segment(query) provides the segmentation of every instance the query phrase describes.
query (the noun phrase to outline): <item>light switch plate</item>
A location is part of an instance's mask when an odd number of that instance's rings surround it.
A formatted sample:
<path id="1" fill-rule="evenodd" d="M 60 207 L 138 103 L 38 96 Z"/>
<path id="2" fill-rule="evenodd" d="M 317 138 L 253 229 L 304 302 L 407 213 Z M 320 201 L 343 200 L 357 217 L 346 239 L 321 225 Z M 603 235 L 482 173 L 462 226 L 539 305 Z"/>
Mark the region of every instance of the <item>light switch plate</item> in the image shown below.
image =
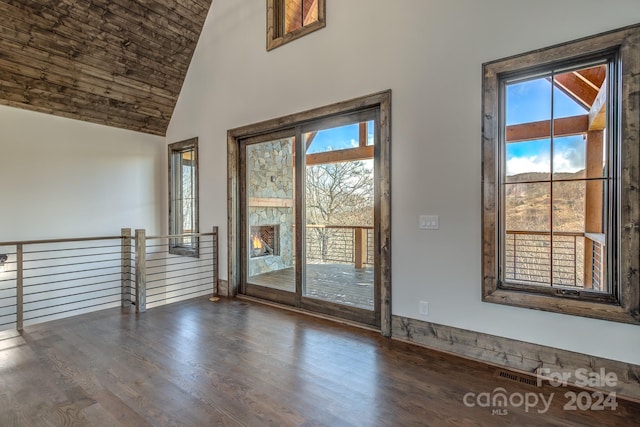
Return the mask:
<path id="1" fill-rule="evenodd" d="M 419 218 L 419 228 L 422 229 L 433 229 L 431 230 L 439 229 L 439 216 L 437 215 L 420 215 Z"/>

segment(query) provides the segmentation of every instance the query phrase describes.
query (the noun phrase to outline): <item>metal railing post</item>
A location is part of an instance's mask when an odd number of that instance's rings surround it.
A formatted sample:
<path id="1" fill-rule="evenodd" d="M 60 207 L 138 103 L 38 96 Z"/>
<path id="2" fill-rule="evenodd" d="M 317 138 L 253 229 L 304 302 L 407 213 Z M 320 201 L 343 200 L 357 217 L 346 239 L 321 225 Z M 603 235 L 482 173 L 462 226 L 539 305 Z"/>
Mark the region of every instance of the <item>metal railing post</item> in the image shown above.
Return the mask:
<path id="1" fill-rule="evenodd" d="M 122 238 L 121 245 L 121 307 L 130 307 L 131 305 L 130 293 L 131 287 L 131 228 L 122 228 L 121 233 Z"/>
<path id="2" fill-rule="evenodd" d="M 136 313 L 146 312 L 146 233 L 144 229 L 137 229 L 135 232 L 135 273 L 136 281 L 135 285 L 136 301 Z"/>
<path id="3" fill-rule="evenodd" d="M 23 258 L 23 244 L 16 244 L 16 329 L 21 332 L 23 329 L 24 314 L 23 299 L 24 288 L 23 287 L 24 281 Z"/>

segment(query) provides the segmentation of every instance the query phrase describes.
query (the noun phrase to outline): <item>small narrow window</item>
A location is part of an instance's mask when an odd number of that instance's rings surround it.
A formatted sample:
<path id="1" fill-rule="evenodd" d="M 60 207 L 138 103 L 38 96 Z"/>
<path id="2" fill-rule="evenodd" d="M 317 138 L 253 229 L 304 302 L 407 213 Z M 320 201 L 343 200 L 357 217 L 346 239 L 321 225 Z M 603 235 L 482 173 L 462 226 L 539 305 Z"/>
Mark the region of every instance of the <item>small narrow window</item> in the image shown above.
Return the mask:
<path id="1" fill-rule="evenodd" d="M 325 25 L 325 0 L 267 0 L 267 50 L 270 50 L 324 27 Z"/>
<path id="2" fill-rule="evenodd" d="M 173 254 L 198 257 L 198 237 L 191 235 L 199 233 L 198 218 L 198 142 L 197 137 L 169 145 L 169 235 L 181 237 L 171 237 L 169 251 Z"/>
<path id="3" fill-rule="evenodd" d="M 483 256 L 483 297 L 485 301 L 632 323 L 640 323 L 638 272 L 638 232 L 639 210 L 637 192 L 639 177 L 637 130 L 639 124 L 637 91 L 640 86 L 640 64 L 634 56 L 640 46 L 640 27 L 636 26 L 484 65 L 483 204 L 484 245 Z"/>

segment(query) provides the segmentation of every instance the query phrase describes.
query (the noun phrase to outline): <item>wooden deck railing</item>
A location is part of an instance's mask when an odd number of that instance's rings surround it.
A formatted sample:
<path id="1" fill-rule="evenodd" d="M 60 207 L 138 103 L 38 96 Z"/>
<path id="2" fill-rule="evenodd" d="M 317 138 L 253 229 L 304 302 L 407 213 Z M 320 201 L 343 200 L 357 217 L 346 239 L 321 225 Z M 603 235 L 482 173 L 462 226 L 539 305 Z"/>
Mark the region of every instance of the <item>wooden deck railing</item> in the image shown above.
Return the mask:
<path id="1" fill-rule="evenodd" d="M 307 235 L 306 256 L 309 261 L 326 263 L 330 262 L 341 263 L 354 264 L 355 268 L 363 268 L 367 265 L 373 265 L 374 246 L 373 231 L 373 226 L 314 225 L 307 225 Z"/>
<path id="2" fill-rule="evenodd" d="M 506 233 L 504 266 L 506 279 L 526 283 L 549 284 L 579 287 L 603 291 L 605 283 L 604 272 L 604 239 L 599 237 L 603 235 L 575 232 L 554 232 L 552 240 L 550 232 L 508 230 Z"/>

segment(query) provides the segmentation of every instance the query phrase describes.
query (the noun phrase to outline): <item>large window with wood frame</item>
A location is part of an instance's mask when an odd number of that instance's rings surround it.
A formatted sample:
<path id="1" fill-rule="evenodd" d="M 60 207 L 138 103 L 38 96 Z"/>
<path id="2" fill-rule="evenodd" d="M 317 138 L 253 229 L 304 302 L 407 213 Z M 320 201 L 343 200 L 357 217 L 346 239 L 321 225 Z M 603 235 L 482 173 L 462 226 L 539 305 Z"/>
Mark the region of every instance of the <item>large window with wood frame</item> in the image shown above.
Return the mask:
<path id="1" fill-rule="evenodd" d="M 267 0 L 267 50 L 270 50 L 317 30 L 325 26 L 325 0 Z"/>
<path id="2" fill-rule="evenodd" d="M 638 231 L 629 228 L 628 224 L 638 224 L 638 148 L 637 144 L 639 72 L 638 62 L 631 52 L 639 47 L 640 31 L 634 27 L 484 65 L 483 206 L 484 245 L 483 256 L 483 299 L 487 301 L 633 323 L 639 322 L 638 261 Z"/>
<path id="3" fill-rule="evenodd" d="M 170 240 L 169 252 L 174 254 L 198 257 L 198 237 L 189 234 L 195 234 L 199 232 L 198 219 L 198 138 L 193 138 L 180 142 L 170 144 L 168 149 L 169 165 L 169 234 L 173 236 Z"/>

